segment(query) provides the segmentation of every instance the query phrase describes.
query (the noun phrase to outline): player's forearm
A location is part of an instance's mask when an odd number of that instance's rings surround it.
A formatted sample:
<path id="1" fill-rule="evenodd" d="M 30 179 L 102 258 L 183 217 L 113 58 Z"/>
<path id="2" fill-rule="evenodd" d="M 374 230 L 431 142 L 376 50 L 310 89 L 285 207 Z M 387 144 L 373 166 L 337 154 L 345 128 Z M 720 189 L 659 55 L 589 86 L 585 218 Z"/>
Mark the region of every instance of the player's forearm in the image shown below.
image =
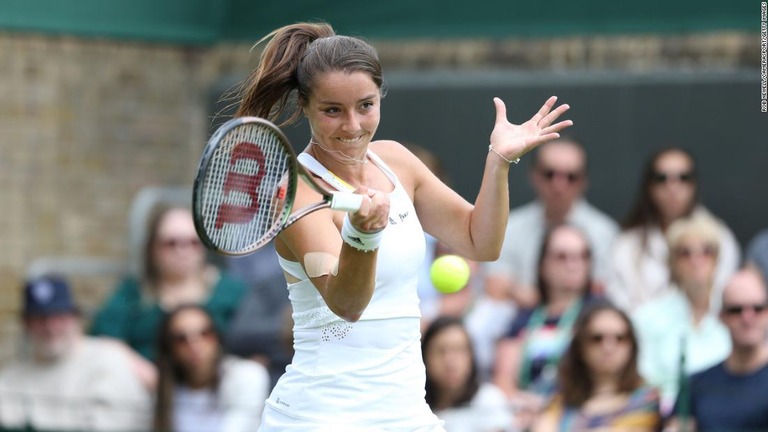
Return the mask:
<path id="1" fill-rule="evenodd" d="M 372 298 L 375 286 L 377 250 L 366 252 L 361 251 L 344 244 L 339 261 L 337 275 L 330 275 L 326 280 L 324 297 L 327 305 L 336 315 L 350 322 L 355 322 L 360 318 Z"/>
<path id="2" fill-rule="evenodd" d="M 508 182 L 509 164 L 505 162 L 490 152 L 487 158 L 482 183 L 470 218 L 470 231 L 476 254 L 470 258 L 479 261 L 492 261 L 497 259 L 500 253 L 504 238 L 509 210 L 509 189 Z"/>

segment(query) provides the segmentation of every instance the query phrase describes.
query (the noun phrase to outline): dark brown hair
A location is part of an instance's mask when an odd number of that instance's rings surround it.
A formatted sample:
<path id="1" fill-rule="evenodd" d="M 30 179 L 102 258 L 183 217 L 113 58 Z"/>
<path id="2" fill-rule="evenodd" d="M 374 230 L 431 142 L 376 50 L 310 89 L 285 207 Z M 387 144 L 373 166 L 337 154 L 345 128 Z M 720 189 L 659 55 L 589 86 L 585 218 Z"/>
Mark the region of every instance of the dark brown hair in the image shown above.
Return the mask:
<path id="1" fill-rule="evenodd" d="M 574 327 L 574 334 L 568 347 L 560 361 L 558 370 L 559 390 L 566 406 L 580 407 L 591 397 L 594 390 L 594 384 L 591 373 L 584 358 L 584 347 L 589 339 L 588 328 L 592 320 L 597 314 L 607 311 L 611 311 L 619 315 L 627 327 L 631 352 L 629 361 L 620 375 L 617 391 L 621 393 L 630 393 L 642 385 L 643 381 L 637 369 L 638 343 L 632 324 L 625 312 L 605 300 L 594 300 L 586 305 Z"/>
<path id="2" fill-rule="evenodd" d="M 427 362 L 426 356 L 429 346 L 437 335 L 449 328 L 454 327 L 460 328 L 466 336 L 469 346 L 471 358 L 471 370 L 466 382 L 464 383 L 462 392 L 453 403 L 451 407 L 457 407 L 465 405 L 469 403 L 478 391 L 480 385 L 478 368 L 476 358 L 470 336 L 460 318 L 449 316 L 442 316 L 437 318 L 429 325 L 422 338 L 422 354 L 423 360 L 426 366 Z M 439 409 L 436 405 L 439 399 L 438 394 L 441 391 L 436 384 L 427 372 L 425 386 L 425 399 L 429 406 L 434 410 Z"/>
<path id="3" fill-rule="evenodd" d="M 376 85 L 381 89 L 383 85 L 382 71 L 376 50 L 368 43 L 358 38 L 336 35 L 331 25 L 321 23 L 298 23 L 279 28 L 261 39 L 258 43 L 268 40 L 260 58 L 259 65 L 241 85 L 239 93 L 240 104 L 235 116 L 256 116 L 277 121 L 286 110 L 295 92 L 298 104 L 290 115 L 281 125 L 291 124 L 299 118 L 301 110 L 310 96 L 315 77 L 320 74 L 333 71 L 342 71 L 346 73 L 365 72 L 369 74 Z"/>
<path id="4" fill-rule="evenodd" d="M 654 202 L 651 195 L 657 163 L 664 156 L 671 153 L 680 153 L 686 156 L 690 162 L 695 177 L 696 169 L 696 161 L 691 153 L 679 147 L 669 147 L 658 151 L 651 156 L 647 161 L 643 169 L 640 187 L 630 211 L 625 218 L 622 224 L 622 229 L 629 229 L 638 227 L 645 230 L 651 226 L 657 225 L 662 221 L 658 207 Z M 698 201 L 698 192 L 697 181 L 694 177 L 694 195 L 689 207 L 684 215 L 689 216 Z"/>
<path id="5" fill-rule="evenodd" d="M 224 353 L 221 347 L 221 336 L 210 313 L 201 306 L 193 304 L 181 305 L 165 316 L 159 329 L 157 343 L 157 354 L 156 364 L 158 372 L 158 380 L 155 403 L 153 423 L 153 430 L 159 432 L 169 432 L 175 430 L 173 426 L 173 404 L 175 387 L 179 384 L 183 384 L 186 380 L 186 372 L 176 361 L 172 350 L 173 344 L 171 332 L 171 325 L 175 317 L 181 313 L 192 310 L 201 312 L 208 320 L 219 348 L 217 364 L 221 362 Z M 210 388 L 217 392 L 220 379 L 218 367 L 216 370 Z"/>

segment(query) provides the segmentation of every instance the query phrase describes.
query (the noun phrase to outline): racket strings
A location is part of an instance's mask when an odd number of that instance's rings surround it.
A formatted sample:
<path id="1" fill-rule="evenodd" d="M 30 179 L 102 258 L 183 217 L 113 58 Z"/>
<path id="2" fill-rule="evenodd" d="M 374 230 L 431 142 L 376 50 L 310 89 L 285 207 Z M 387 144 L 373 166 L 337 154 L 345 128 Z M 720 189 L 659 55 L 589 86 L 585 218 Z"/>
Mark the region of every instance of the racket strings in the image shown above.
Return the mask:
<path id="1" fill-rule="evenodd" d="M 206 186 L 203 192 L 202 208 L 206 232 L 215 246 L 225 251 L 240 252 L 256 249 L 271 239 L 276 231 L 280 229 L 289 209 L 285 194 L 291 169 L 291 155 L 284 142 L 269 128 L 262 125 L 244 124 L 233 129 L 222 138 L 208 168 Z"/>

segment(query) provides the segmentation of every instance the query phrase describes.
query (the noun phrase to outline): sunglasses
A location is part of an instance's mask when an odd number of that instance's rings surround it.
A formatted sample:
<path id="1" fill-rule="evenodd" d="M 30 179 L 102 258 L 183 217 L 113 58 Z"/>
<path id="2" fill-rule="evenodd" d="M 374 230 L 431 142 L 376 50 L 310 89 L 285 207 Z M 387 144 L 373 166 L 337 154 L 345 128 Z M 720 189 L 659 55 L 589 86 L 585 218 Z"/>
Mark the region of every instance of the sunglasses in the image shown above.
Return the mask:
<path id="1" fill-rule="evenodd" d="M 662 184 L 667 183 L 672 181 L 676 181 L 682 183 L 690 183 L 694 181 L 695 177 L 693 172 L 674 173 L 654 172 L 651 177 L 652 181 L 657 184 Z"/>
<path id="2" fill-rule="evenodd" d="M 573 184 L 582 179 L 582 173 L 578 172 L 560 171 L 552 169 L 540 169 L 539 172 L 542 177 L 549 182 L 551 182 L 556 178 L 564 178 L 569 184 Z"/>
<path id="3" fill-rule="evenodd" d="M 196 248 L 201 246 L 201 241 L 197 238 L 191 237 L 193 238 L 176 238 L 162 239 L 158 240 L 158 244 L 163 248 L 167 249 L 188 248 Z"/>
<path id="4" fill-rule="evenodd" d="M 622 344 L 629 341 L 629 335 L 626 333 L 613 334 L 605 333 L 594 333 L 587 336 L 587 341 L 591 344 L 595 345 L 599 345 L 609 340 L 614 343 L 618 344 Z"/>
<path id="5" fill-rule="evenodd" d="M 675 248 L 674 253 L 676 258 L 685 259 L 691 259 L 694 255 L 703 256 L 709 258 L 715 258 L 718 254 L 718 248 L 713 245 L 706 245 L 700 248 L 693 248 L 684 246 Z"/>
<path id="6" fill-rule="evenodd" d="M 175 345 L 188 345 L 197 340 L 202 339 L 206 341 L 211 341 L 215 335 L 214 331 L 212 327 L 208 327 L 195 331 L 183 332 L 179 332 L 171 333 L 170 338 L 171 342 Z"/>
<path id="7" fill-rule="evenodd" d="M 726 315 L 735 316 L 742 315 L 745 310 L 750 310 L 757 314 L 761 313 L 767 309 L 768 309 L 768 304 L 764 303 L 763 304 L 741 305 L 728 305 L 723 307 L 723 311 Z"/>
<path id="8" fill-rule="evenodd" d="M 588 250 L 583 250 L 585 251 L 577 252 L 553 251 L 548 253 L 549 257 L 554 260 L 561 263 L 565 263 L 571 261 L 575 261 L 580 262 L 589 260 L 591 257 L 591 252 Z"/>

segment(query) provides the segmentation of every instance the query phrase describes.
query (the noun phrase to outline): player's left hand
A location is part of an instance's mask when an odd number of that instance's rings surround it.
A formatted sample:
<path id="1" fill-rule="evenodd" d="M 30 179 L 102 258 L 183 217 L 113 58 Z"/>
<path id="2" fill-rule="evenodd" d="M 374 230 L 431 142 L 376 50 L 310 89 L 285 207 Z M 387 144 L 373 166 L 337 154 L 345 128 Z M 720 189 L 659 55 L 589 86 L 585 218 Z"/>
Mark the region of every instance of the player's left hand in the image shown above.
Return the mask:
<path id="1" fill-rule="evenodd" d="M 537 113 L 531 119 L 520 125 L 512 124 L 507 120 L 505 103 L 499 98 L 493 98 L 496 109 L 496 118 L 495 125 L 490 138 L 490 142 L 494 150 L 510 160 L 514 160 L 522 156 L 541 144 L 560 137 L 559 132 L 573 124 L 572 120 L 566 120 L 553 124 L 560 116 L 570 108 L 566 103 L 552 110 L 557 100 L 557 96 L 553 96 L 548 99 Z"/>

